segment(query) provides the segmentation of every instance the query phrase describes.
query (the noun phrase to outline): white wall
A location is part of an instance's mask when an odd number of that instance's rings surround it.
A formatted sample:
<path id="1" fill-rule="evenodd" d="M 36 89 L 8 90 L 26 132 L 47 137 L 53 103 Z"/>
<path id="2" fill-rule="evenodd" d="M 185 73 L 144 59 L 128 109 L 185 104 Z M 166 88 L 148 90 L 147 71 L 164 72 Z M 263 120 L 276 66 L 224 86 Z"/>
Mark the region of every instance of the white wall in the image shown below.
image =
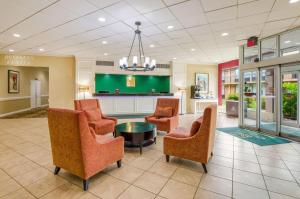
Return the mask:
<path id="1" fill-rule="evenodd" d="M 182 106 L 182 112 L 185 113 L 186 113 L 186 100 L 187 92 L 180 92 L 178 91 L 179 87 L 180 89 L 184 88 L 187 89 L 187 64 L 181 63 L 172 62 L 172 67 L 171 65 L 172 70 L 171 85 L 171 90 L 174 94 L 174 95 L 179 97 L 182 102 L 180 102 L 180 109 L 179 109 L 181 112 L 181 104 Z M 182 99 L 181 98 L 182 96 Z"/>

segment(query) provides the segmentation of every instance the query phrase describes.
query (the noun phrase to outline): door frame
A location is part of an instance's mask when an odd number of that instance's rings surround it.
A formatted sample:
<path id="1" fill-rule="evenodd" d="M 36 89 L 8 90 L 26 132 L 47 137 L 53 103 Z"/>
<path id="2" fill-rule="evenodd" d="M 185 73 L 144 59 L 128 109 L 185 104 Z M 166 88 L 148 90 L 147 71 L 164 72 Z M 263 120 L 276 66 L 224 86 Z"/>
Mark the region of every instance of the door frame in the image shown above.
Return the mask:
<path id="1" fill-rule="evenodd" d="M 240 115 L 241 115 L 239 123 L 240 123 L 239 126 L 245 128 L 256 131 L 259 128 L 258 123 L 260 115 L 258 111 L 258 104 L 260 104 L 260 101 L 258 96 L 259 88 L 258 80 L 260 79 L 259 69 L 257 68 L 253 68 L 255 69 L 247 69 L 240 71 L 240 79 L 242 84 L 240 86 Z M 256 74 L 256 112 L 256 123 L 255 127 L 248 125 L 244 123 L 244 73 L 247 72 L 255 72 Z M 252 76 L 251 77 L 252 79 Z"/>
<path id="2" fill-rule="evenodd" d="M 280 66 L 278 65 L 275 65 L 271 66 L 263 67 L 259 68 L 259 83 L 258 81 L 259 87 L 259 92 L 258 96 L 259 100 L 259 104 L 258 111 L 259 111 L 258 123 L 259 131 L 273 135 L 277 136 L 281 133 L 279 133 L 280 129 L 280 104 L 279 106 L 280 98 L 280 94 L 275 95 L 277 94 L 276 93 L 279 93 L 280 85 L 280 76 Z M 262 119 L 261 112 L 261 71 L 267 69 L 274 69 L 274 86 L 275 92 L 274 91 L 275 97 L 274 107 L 275 111 L 275 117 L 276 127 L 275 131 L 274 131 L 267 129 L 261 128 L 261 117 Z"/>
<path id="3" fill-rule="evenodd" d="M 283 125 L 299 128 L 300 128 L 300 107 L 300 103 L 299 105 L 300 99 L 299 100 L 300 90 L 300 69 L 298 68 L 296 68 L 290 65 L 284 65 L 281 67 L 280 76 L 280 108 L 280 124 Z M 286 122 L 283 121 L 283 100 L 282 89 L 283 77 L 282 79 L 283 74 L 297 74 L 297 77 L 298 81 L 297 82 L 298 86 L 297 103 L 298 106 L 296 107 L 298 108 L 297 113 L 297 120 L 296 124 L 294 124 Z"/>

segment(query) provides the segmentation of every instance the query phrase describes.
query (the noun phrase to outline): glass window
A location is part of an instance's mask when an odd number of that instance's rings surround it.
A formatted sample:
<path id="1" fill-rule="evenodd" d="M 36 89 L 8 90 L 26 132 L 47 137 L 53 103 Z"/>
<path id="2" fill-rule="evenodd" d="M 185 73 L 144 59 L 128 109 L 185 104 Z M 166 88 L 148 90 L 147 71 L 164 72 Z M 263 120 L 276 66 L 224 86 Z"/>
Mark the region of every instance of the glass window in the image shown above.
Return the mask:
<path id="1" fill-rule="evenodd" d="M 286 56 L 300 53 L 300 29 L 299 29 L 284 33 L 280 36 L 280 55 L 282 56 Z"/>
<path id="2" fill-rule="evenodd" d="M 277 57 L 277 42 L 276 37 L 272 37 L 272 38 L 265 39 L 261 41 L 261 54 L 262 60 L 266 60 L 271 59 L 275 57 Z"/>
<path id="3" fill-rule="evenodd" d="M 244 64 L 248 63 L 252 63 L 256 60 L 254 59 L 258 59 L 258 46 L 248 47 L 245 45 L 244 48 Z"/>

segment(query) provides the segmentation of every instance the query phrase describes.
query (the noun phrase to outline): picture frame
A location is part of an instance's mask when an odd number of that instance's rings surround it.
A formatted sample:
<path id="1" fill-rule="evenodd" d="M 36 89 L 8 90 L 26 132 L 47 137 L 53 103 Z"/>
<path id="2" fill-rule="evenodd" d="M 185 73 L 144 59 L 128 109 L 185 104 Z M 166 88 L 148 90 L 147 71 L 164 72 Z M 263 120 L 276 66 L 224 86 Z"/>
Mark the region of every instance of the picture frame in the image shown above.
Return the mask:
<path id="1" fill-rule="evenodd" d="M 201 93 L 208 94 L 209 92 L 209 74 L 207 73 L 196 73 L 195 76 L 195 86 L 196 84 L 199 88 L 199 92 Z"/>
<path id="2" fill-rule="evenodd" d="M 8 71 L 8 93 L 19 93 L 20 91 L 20 75 L 19 71 L 9 70 Z"/>

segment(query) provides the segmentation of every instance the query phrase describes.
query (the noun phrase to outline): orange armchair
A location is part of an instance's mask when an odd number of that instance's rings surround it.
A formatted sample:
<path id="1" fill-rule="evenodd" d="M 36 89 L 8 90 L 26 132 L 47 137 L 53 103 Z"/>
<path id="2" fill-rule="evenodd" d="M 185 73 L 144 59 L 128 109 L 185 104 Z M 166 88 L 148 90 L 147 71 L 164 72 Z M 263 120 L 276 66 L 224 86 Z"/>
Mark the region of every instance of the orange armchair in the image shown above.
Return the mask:
<path id="1" fill-rule="evenodd" d="M 84 112 L 80 111 L 67 110 L 63 109 L 48 109 L 48 120 L 51 144 L 53 160 L 55 167 L 54 174 L 57 175 L 62 168 L 83 179 L 83 187 L 85 191 L 88 189 L 88 179 L 99 172 L 112 163 L 117 162 L 118 167 L 121 167 L 121 160 L 124 156 L 124 137 L 111 138 L 101 135 L 96 135 L 93 129 L 89 127 L 86 117 Z"/>
<path id="2" fill-rule="evenodd" d="M 158 108 L 162 108 L 171 107 L 172 109 L 172 116 L 170 117 L 165 117 L 159 118 L 155 116 L 155 113 L 145 117 L 145 121 L 151 123 L 155 124 L 157 126 L 157 130 L 169 132 L 177 127 L 179 122 L 178 110 L 179 108 L 179 99 L 175 98 L 158 98 L 157 101 L 156 108 L 156 112 Z"/>
<path id="3" fill-rule="evenodd" d="M 115 126 L 117 123 L 117 119 L 112 117 L 107 117 L 103 115 L 101 109 L 100 105 L 99 100 L 95 99 L 86 99 L 84 100 L 76 100 L 74 101 L 75 109 L 76 110 L 88 112 L 92 110 L 92 111 L 96 111 L 100 112 L 100 117 L 95 120 L 89 120 L 89 118 L 88 117 L 89 126 L 90 126 L 94 129 L 96 133 L 102 135 L 114 132 Z"/>
<path id="4" fill-rule="evenodd" d="M 166 156 L 167 163 L 169 160 L 170 156 L 175 156 L 195 161 L 202 163 L 203 168 L 206 174 L 207 173 L 206 164 L 208 163 L 209 159 L 213 154 L 212 151 L 213 151 L 215 135 L 216 122 L 217 110 L 217 105 L 211 105 L 204 109 L 204 115 L 193 123 L 192 127 L 190 132 L 181 128 L 176 129 L 166 136 L 164 138 L 164 153 Z"/>

